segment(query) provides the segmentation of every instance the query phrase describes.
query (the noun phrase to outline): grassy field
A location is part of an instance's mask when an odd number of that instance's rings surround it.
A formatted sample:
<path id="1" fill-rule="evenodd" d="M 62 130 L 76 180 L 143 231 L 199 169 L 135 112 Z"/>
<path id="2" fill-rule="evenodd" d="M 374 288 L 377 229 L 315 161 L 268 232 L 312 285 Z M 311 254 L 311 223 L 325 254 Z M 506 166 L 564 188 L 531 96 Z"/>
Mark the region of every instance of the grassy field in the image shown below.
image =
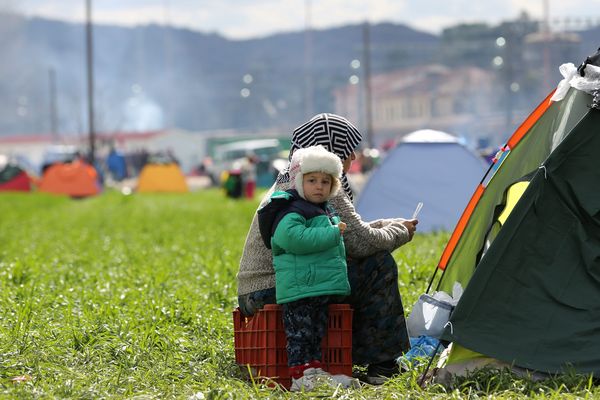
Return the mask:
<path id="1" fill-rule="evenodd" d="M 122 195 L 116 192 L 108 192 L 94 198 L 78 200 L 39 194 L 0 194 L 0 366 L 0 398 L 118 398 L 157 399 L 168 398 L 203 399 L 299 398 L 303 396 L 244 382 L 234 360 L 233 335 L 231 312 L 237 303 L 235 275 L 247 229 L 257 202 L 226 199 L 217 189 L 182 195 Z M 506 373 L 483 372 L 473 378 L 457 381 L 453 390 L 433 386 L 424 391 L 417 386 L 418 369 L 394 379 L 384 386 L 357 390 L 319 391 L 315 396 L 349 399 L 442 398 L 600 398 L 600 392 L 584 377 L 566 377 L 538 384 Z M 401 290 L 408 309 L 425 289 L 448 235 L 416 235 L 415 240 L 394 254 L 399 266 Z"/>

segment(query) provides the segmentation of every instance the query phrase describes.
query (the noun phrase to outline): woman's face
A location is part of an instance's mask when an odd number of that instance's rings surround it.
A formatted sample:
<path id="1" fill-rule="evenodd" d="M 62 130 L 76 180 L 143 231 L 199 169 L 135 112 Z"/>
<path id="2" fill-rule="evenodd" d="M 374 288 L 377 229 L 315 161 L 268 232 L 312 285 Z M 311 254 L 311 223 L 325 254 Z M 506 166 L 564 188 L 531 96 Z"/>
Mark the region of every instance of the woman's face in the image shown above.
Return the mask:
<path id="1" fill-rule="evenodd" d="M 348 172 L 351 166 L 352 162 L 356 159 L 356 155 L 354 151 L 353 151 L 347 159 L 343 160 L 342 164 L 343 166 L 343 172 L 346 173 Z"/>

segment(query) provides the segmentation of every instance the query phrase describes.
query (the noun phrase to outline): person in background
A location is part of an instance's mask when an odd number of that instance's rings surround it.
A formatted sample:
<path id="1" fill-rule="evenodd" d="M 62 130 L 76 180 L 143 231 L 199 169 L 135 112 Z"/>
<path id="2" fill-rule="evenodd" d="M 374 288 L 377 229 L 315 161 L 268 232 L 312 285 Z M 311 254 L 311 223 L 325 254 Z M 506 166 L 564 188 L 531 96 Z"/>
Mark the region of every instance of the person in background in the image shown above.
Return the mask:
<path id="1" fill-rule="evenodd" d="M 126 163 L 125 158 L 122 154 L 113 147 L 111 147 L 110 151 L 107 157 L 105 162 L 112 179 L 117 182 L 121 181 L 127 177 L 127 167 Z"/>
<path id="2" fill-rule="evenodd" d="M 352 292 L 342 300 L 353 307 L 353 364 L 368 366 L 366 381 L 372 384 L 380 384 L 401 371 L 395 359 L 410 349 L 403 306 L 398 286 L 398 267 L 391 253 L 412 239 L 418 221 L 399 218 L 380 219 L 368 222 L 364 221 L 354 208 L 352 191 L 345 175 L 355 158 L 355 150 L 362 138 L 361 134 L 346 118 L 333 114 L 323 113 L 315 116 L 294 130 L 291 140 L 290 161 L 296 150 L 313 146 L 320 145 L 337 156 L 342 163 L 341 189 L 329 201 L 342 221 L 347 225 L 344 233 L 348 278 Z M 251 223 L 246 239 L 237 276 L 239 307 L 244 315 L 251 316 L 265 305 L 276 303 L 276 283 L 272 253 L 265 245 L 260 235 L 257 214 Z M 263 207 L 274 191 L 283 191 L 293 188 L 289 168 L 280 172 L 275 183 L 260 204 L 259 209 Z"/>
<path id="3" fill-rule="evenodd" d="M 241 166 L 242 180 L 244 188 L 244 193 L 245 197 L 249 199 L 253 199 L 256 186 L 257 174 L 257 169 L 256 164 L 258 160 L 256 155 L 250 153 L 244 160 Z"/>
<path id="4" fill-rule="evenodd" d="M 238 199 L 242 196 L 243 190 L 242 173 L 239 168 L 233 168 L 228 171 L 223 171 L 222 175 L 223 187 L 225 191 L 226 196 L 230 198 Z"/>
<path id="5" fill-rule="evenodd" d="M 328 304 L 338 297 L 350 294 L 344 244 L 342 236 L 346 226 L 328 203 L 329 198 L 339 191 L 342 166 L 340 159 L 320 146 L 313 146 L 294 152 L 289 170 L 292 189 L 282 192 L 274 192 L 267 204 L 257 212 L 260 232 L 265 245 L 272 250 L 276 283 L 276 302 L 282 304 L 284 326 L 287 339 L 287 350 L 289 374 L 292 379 L 291 391 L 312 390 L 318 381 L 322 380 L 335 386 L 340 383 L 343 387 L 359 386 L 358 380 L 342 375 L 331 375 L 322 369 L 322 340 L 326 333 L 328 324 Z"/>

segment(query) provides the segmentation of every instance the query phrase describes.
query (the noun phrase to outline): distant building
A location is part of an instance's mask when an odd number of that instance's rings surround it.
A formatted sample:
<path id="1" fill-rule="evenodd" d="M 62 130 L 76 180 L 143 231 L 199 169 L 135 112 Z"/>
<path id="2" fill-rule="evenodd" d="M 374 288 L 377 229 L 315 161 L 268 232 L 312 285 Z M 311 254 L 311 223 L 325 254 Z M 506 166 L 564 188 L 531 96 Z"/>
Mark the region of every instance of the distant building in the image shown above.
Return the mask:
<path id="1" fill-rule="evenodd" d="M 371 80 L 372 114 L 372 125 L 376 145 L 390 139 L 396 139 L 415 130 L 428 128 L 447 132 L 468 138 L 474 141 L 496 135 L 505 125 L 505 112 L 497 107 L 498 87 L 494 73 L 477 67 L 461 67 L 451 68 L 440 65 L 427 65 L 373 76 Z M 364 119 L 363 88 L 360 84 L 354 85 L 349 84 L 334 91 L 336 112 L 349 118 L 361 127 L 365 126 Z"/>
<path id="2" fill-rule="evenodd" d="M 532 74 L 541 83 L 541 87 L 546 94 L 563 78 L 559 71 L 559 66 L 564 63 L 569 62 L 577 63 L 582 61 L 579 56 L 580 51 L 581 39 L 579 34 L 572 32 L 541 32 L 529 33 L 524 40 L 524 52 L 523 56 L 524 62 L 529 71 L 533 71 Z"/>
<path id="3" fill-rule="evenodd" d="M 37 135 L 27 135 L 5 136 L 0 136 L 0 155 L 8 156 L 9 158 L 17 160 L 31 171 L 37 173 L 41 167 L 47 148 L 56 143 L 53 136 L 49 134 L 39 134 Z"/>

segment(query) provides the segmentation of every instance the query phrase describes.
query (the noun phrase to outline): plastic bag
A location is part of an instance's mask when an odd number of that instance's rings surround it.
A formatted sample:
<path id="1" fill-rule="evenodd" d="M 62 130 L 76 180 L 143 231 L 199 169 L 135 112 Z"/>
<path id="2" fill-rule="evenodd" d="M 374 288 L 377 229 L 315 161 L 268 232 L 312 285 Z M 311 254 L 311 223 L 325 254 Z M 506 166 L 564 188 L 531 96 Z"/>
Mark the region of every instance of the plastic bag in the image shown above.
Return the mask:
<path id="1" fill-rule="evenodd" d="M 407 322 L 407 328 L 410 337 L 428 336 L 439 339 L 450 317 L 451 313 L 458 302 L 462 293 L 462 287 L 457 281 L 453 288 L 453 292 L 452 296 L 442 291 L 436 292 L 432 295 L 426 294 L 422 294 L 414 305 Z"/>
<path id="2" fill-rule="evenodd" d="M 573 63 L 565 63 L 560 66 L 559 70 L 564 79 L 560 81 L 550 101 L 559 101 L 563 99 L 571 87 L 585 92 L 592 95 L 596 90 L 600 90 L 600 67 L 590 64 L 585 67 L 585 76 L 581 76 Z"/>
<path id="3" fill-rule="evenodd" d="M 411 349 L 396 360 L 404 369 L 408 370 L 415 366 L 418 366 L 422 361 L 432 357 L 436 354 L 436 349 L 439 353 L 443 348 L 443 346 L 438 347 L 439 343 L 439 340 L 435 338 L 427 336 L 421 336 L 417 338 L 410 337 Z"/>

